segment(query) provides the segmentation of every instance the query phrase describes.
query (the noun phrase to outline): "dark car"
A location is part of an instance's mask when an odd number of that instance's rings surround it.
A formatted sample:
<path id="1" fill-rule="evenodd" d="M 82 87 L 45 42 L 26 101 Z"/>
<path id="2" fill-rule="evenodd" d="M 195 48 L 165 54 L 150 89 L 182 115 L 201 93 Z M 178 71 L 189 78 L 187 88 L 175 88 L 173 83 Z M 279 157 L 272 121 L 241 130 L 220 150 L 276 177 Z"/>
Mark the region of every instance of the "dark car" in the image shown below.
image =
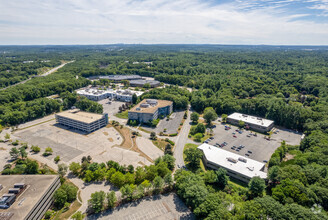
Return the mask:
<path id="1" fill-rule="evenodd" d="M 268 161 L 267 160 L 263 160 L 264 163 L 268 163 Z"/>
<path id="2" fill-rule="evenodd" d="M 252 154 L 252 151 L 248 151 L 248 153 Z"/>
<path id="3" fill-rule="evenodd" d="M 235 150 L 239 152 L 241 150 L 238 148 Z"/>
<path id="4" fill-rule="evenodd" d="M 230 148 L 234 150 L 236 147 L 234 146 Z"/>
<path id="5" fill-rule="evenodd" d="M 249 154 L 245 154 L 246 158 L 247 157 L 251 156 Z"/>

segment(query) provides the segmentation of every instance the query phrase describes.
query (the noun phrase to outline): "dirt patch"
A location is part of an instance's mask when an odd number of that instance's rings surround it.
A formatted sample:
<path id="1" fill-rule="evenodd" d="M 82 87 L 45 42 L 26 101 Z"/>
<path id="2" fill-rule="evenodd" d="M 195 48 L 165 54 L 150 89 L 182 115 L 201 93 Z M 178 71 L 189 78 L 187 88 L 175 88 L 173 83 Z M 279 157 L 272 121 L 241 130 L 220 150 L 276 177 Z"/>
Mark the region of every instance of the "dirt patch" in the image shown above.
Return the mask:
<path id="1" fill-rule="evenodd" d="M 113 138 L 109 138 L 107 139 L 111 142 L 113 142 Z"/>
<path id="2" fill-rule="evenodd" d="M 2 147 L 0 147 L 0 150 L 6 150 L 6 148 Z"/>
<path id="3" fill-rule="evenodd" d="M 108 132 L 103 132 L 104 135 L 107 136 L 109 135 Z"/>
<path id="4" fill-rule="evenodd" d="M 283 160 L 283 161 L 287 161 L 293 159 L 295 155 L 294 155 L 287 153 L 286 154 Z"/>

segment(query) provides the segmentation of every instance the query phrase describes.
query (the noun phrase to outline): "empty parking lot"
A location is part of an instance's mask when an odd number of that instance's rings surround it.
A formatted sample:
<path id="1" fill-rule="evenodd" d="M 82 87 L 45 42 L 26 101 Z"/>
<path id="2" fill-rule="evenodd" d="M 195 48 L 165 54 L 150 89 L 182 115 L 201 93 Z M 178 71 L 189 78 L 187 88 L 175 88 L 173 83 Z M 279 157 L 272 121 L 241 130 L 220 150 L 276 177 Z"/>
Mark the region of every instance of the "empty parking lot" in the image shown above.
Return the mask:
<path id="1" fill-rule="evenodd" d="M 182 219 L 188 220 L 191 219 L 195 219 L 194 215 L 191 212 L 179 198 L 176 194 L 171 193 L 167 195 L 162 195 L 150 197 L 145 198 L 137 202 L 132 202 L 116 208 L 112 211 L 108 211 L 104 213 L 95 215 L 88 216 L 87 219 L 104 219 L 127 220 L 151 220 L 155 219 L 158 220 L 171 219 L 169 220 Z"/>
<path id="2" fill-rule="evenodd" d="M 282 141 L 285 140 L 287 144 L 294 145 L 300 144 L 301 138 L 302 133 L 298 133 L 285 129 L 281 129 L 277 128 L 278 132 L 272 135 L 270 140 L 264 139 L 265 135 L 257 133 L 257 137 L 252 135 L 248 136 L 251 132 L 244 130 L 242 134 L 236 132 L 237 127 L 231 126 L 231 130 L 225 130 L 225 126 L 223 124 L 219 124 L 213 129 L 214 139 L 209 142 L 209 144 L 213 145 L 217 143 L 221 144 L 226 141 L 227 145 L 222 148 L 240 155 L 245 156 L 245 154 L 249 154 L 249 158 L 262 162 L 266 160 L 267 162 L 275 150 L 280 146 Z M 239 152 L 230 148 L 236 145 L 236 148 L 241 145 L 246 146 L 239 151 Z M 232 137 L 234 132 L 236 137 Z M 251 151 L 252 153 L 247 152 Z"/>
<path id="3" fill-rule="evenodd" d="M 36 145 L 40 147 L 41 151 L 39 154 L 43 153 L 46 147 L 51 147 L 53 150 L 53 155 L 46 158 L 51 162 L 55 156 L 59 155 L 62 161 L 68 163 L 78 161 L 84 156 L 90 155 L 96 162 L 105 162 L 109 160 L 113 160 L 122 164 L 138 166 L 145 164 L 149 166 L 150 162 L 138 153 L 131 150 L 120 148 L 119 146 L 123 141 L 121 136 L 117 130 L 111 127 L 105 127 L 89 134 L 84 134 L 76 130 L 70 129 L 64 126 L 57 124 L 55 120 L 47 121 L 41 124 L 29 122 L 30 127 L 26 127 L 13 133 L 12 140 L 17 139 L 21 141 L 27 142 L 31 145 Z"/>

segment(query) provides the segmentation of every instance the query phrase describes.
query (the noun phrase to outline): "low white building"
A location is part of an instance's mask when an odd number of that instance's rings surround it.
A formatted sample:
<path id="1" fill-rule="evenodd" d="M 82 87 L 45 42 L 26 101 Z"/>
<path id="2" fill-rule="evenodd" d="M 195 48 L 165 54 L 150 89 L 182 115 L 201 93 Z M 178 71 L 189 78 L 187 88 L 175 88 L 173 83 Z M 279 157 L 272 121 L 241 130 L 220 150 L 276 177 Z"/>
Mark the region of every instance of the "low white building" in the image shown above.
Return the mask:
<path id="1" fill-rule="evenodd" d="M 266 179 L 268 173 L 264 172 L 265 164 L 242 156 L 220 148 L 204 143 L 197 148 L 204 153 L 203 160 L 205 166 L 214 169 L 223 168 L 227 170 L 227 174 L 232 177 L 246 183 L 248 183 L 252 177 L 258 176 L 261 178 Z"/>
<path id="2" fill-rule="evenodd" d="M 268 132 L 272 129 L 274 125 L 274 121 L 263 118 L 258 117 L 244 114 L 238 113 L 233 113 L 227 117 L 227 122 L 238 126 L 239 122 L 239 121 L 243 121 L 245 124 L 245 126 L 255 131 L 261 132 L 263 133 Z"/>
<path id="3" fill-rule="evenodd" d="M 103 99 L 108 98 L 112 100 L 115 100 L 127 102 L 131 102 L 133 94 L 136 94 L 138 97 L 142 95 L 144 93 L 140 91 L 124 90 L 116 90 L 110 89 L 106 90 L 102 90 L 95 88 L 88 88 L 86 89 L 85 89 L 77 91 L 77 94 L 84 96 L 89 99 L 94 101 L 98 101 Z"/>

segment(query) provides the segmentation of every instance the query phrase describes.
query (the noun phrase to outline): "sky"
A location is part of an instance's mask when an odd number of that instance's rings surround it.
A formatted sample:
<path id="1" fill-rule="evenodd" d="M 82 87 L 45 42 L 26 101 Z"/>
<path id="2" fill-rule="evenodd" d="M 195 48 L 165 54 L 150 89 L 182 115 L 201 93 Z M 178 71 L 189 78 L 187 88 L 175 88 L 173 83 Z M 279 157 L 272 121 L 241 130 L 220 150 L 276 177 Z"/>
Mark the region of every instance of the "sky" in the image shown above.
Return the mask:
<path id="1" fill-rule="evenodd" d="M 114 44 L 118 43 L 133 44 L 212 44 L 277 45 L 328 45 L 328 0 L 41 0 L 0 0 L 0 45 L 44 45 L 53 44 L 57 45 L 94 44 Z"/>

